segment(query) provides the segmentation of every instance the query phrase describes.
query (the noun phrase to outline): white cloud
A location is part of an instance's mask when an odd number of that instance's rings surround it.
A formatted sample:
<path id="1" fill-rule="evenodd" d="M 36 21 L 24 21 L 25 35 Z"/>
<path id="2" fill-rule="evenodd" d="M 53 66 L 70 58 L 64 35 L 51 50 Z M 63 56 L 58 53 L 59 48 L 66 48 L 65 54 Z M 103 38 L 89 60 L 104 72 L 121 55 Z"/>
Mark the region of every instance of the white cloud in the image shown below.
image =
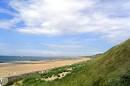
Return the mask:
<path id="1" fill-rule="evenodd" d="M 8 20 L 0 20 L 0 28 L 5 29 L 11 29 L 15 27 L 16 27 L 17 22 L 19 22 L 19 19 L 15 18 Z"/>
<path id="2" fill-rule="evenodd" d="M 98 50 L 92 50 L 91 48 L 91 51 L 88 47 L 88 51 L 76 50 L 71 50 L 67 49 L 69 50 L 64 49 L 60 49 L 58 46 L 59 49 L 54 49 L 50 50 L 52 49 L 47 50 L 33 49 L 22 49 L 12 50 L 4 51 L 4 54 L 6 51 L 6 54 L 17 55 L 22 55 L 31 56 L 29 55 L 36 56 L 79 56 L 92 55 L 103 52 Z"/>
<path id="3" fill-rule="evenodd" d="M 64 49 L 79 49 L 85 47 L 80 44 L 46 44 L 46 46 L 48 46 L 50 48 L 55 49 L 53 48 Z"/>
<path id="4" fill-rule="evenodd" d="M 12 25 L 12 21 L 1 21 L 0 19 L 0 28 L 9 29 L 11 26 L 12 28 L 13 23 Z"/>
<path id="5" fill-rule="evenodd" d="M 31 49 L 30 50 L 28 49 L 21 49 L 16 51 L 17 55 L 24 55 L 28 56 L 32 55 L 33 56 L 58 56 L 63 54 L 63 52 L 56 51 L 52 51 L 48 50 L 50 51 L 46 50 L 39 50 L 33 49 L 35 50 Z"/>
<path id="6" fill-rule="evenodd" d="M 0 13 L 4 13 L 12 16 L 17 16 L 17 14 L 16 13 L 6 9 L 2 8 L 0 8 Z"/>
<path id="7" fill-rule="evenodd" d="M 125 3 L 127 2 L 121 2 L 118 6 L 118 4 L 112 7 L 108 6 L 110 4 L 112 4 L 112 2 L 110 3 L 105 3 L 106 6 L 104 7 L 98 8 L 98 0 L 92 1 L 94 0 L 27 0 L 29 1 L 23 0 L 12 0 L 10 4 L 18 13 L 20 19 L 24 22 L 26 26 L 21 28 L 18 28 L 17 31 L 24 33 L 35 34 L 54 35 L 72 34 L 85 33 L 92 32 L 90 33 L 94 33 L 105 34 L 101 36 L 112 38 L 118 38 L 118 37 L 120 34 L 123 38 L 126 34 L 128 35 L 124 37 L 129 37 L 130 35 L 130 16 L 122 18 L 123 17 L 117 17 L 113 18 L 109 17 L 109 14 L 115 12 L 115 9 L 117 12 L 117 7 L 122 9 L 122 8 L 126 9 L 130 5 Z M 102 2 L 100 2 L 101 6 L 104 6 Z M 116 14 L 117 16 L 120 14 Z M 108 9 L 108 13 L 107 11 Z"/>
<path id="8" fill-rule="evenodd" d="M 72 26 L 76 25 L 75 28 L 77 25 L 73 23 L 75 23 L 81 18 L 81 14 L 78 12 L 86 8 L 90 8 L 93 3 L 91 1 L 85 0 L 54 0 L 42 0 L 36 1 L 38 0 L 32 0 L 30 4 L 26 5 L 24 2 L 24 1 L 13 0 L 12 5 L 19 13 L 21 20 L 25 21 L 24 22 L 27 26 L 18 30 L 21 32 L 37 34 L 54 34 L 54 35 L 58 34 L 62 34 L 64 31 L 65 30 L 69 32 L 70 31 L 74 29 L 74 27 Z M 69 27 L 71 28 L 68 28 Z"/>
<path id="9" fill-rule="evenodd" d="M 3 14 L 7 14 L 11 16 L 16 16 L 14 18 L 10 19 L 6 19 L 6 15 L 4 20 L 4 17 L 3 15 L 3 21 L 1 18 L 0 21 L 0 28 L 5 29 L 10 29 L 16 26 L 16 23 L 20 21 L 19 20 L 17 17 L 17 13 L 11 11 L 3 8 L 0 8 L 0 14 L 3 13 Z"/>

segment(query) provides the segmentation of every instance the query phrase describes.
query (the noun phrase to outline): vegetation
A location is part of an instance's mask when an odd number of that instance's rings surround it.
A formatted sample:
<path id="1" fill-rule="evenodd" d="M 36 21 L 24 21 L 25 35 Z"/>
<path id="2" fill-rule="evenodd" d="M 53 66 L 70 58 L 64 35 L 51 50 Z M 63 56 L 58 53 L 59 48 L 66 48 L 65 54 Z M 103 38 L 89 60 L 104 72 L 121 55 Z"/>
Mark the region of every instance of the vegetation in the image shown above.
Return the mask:
<path id="1" fill-rule="evenodd" d="M 34 76 L 26 78 L 22 80 L 22 84 L 18 86 L 130 86 L 130 39 L 112 48 L 103 54 L 98 57 L 91 60 L 92 61 L 85 62 L 78 64 L 61 68 L 57 68 L 49 71 L 50 72 L 42 73 L 38 73 Z M 56 79 L 52 81 L 45 81 L 40 78 L 45 78 L 50 77 L 54 74 L 55 75 L 64 71 L 68 71 L 67 68 L 72 68 L 72 70 L 69 70 L 71 73 L 60 79 Z"/>

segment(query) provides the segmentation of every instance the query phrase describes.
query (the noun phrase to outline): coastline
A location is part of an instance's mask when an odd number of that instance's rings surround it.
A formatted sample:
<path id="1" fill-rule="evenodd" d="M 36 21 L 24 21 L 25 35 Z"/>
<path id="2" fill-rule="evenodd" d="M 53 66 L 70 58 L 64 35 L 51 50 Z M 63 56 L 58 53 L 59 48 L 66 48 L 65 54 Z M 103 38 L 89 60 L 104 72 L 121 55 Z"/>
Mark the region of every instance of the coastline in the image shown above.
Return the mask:
<path id="1" fill-rule="evenodd" d="M 90 60 L 90 58 L 77 58 L 75 59 L 61 59 L 49 60 L 33 61 L 21 61 L 9 63 L 0 63 L 0 77 L 9 77 L 16 76 L 24 74 L 29 73 L 40 71 L 43 71 L 51 69 L 56 67 L 60 67 L 73 64 L 84 61 Z"/>

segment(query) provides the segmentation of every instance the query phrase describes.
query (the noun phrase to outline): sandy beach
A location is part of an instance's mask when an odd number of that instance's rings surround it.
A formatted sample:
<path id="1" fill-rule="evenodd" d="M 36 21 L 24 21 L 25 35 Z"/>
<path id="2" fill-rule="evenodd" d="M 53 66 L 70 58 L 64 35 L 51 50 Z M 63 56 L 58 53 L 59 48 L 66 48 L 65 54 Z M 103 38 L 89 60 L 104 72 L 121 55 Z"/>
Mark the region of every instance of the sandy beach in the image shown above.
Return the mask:
<path id="1" fill-rule="evenodd" d="M 13 64 L 9 63 L 4 63 L 0 64 L 0 77 L 5 77 L 14 76 L 27 73 L 39 71 L 47 70 L 52 68 L 59 67 L 67 65 L 69 65 L 80 62 L 90 60 L 90 58 L 81 58 L 77 59 L 73 59 L 59 60 L 44 61 L 33 61 L 22 63 L 17 63 Z"/>

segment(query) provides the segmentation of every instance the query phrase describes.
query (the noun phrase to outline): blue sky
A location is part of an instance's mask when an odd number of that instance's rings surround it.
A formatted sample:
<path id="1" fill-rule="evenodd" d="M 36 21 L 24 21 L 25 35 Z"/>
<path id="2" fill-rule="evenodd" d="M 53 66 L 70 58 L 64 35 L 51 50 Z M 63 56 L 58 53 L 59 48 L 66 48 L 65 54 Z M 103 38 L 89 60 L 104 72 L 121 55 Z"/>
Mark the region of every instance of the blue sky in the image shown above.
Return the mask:
<path id="1" fill-rule="evenodd" d="M 107 50 L 113 46 L 129 38 L 130 36 L 130 1 L 128 0 L 0 0 L 0 55 L 7 55 L 42 56 L 70 56 L 91 55 L 101 53 Z"/>

